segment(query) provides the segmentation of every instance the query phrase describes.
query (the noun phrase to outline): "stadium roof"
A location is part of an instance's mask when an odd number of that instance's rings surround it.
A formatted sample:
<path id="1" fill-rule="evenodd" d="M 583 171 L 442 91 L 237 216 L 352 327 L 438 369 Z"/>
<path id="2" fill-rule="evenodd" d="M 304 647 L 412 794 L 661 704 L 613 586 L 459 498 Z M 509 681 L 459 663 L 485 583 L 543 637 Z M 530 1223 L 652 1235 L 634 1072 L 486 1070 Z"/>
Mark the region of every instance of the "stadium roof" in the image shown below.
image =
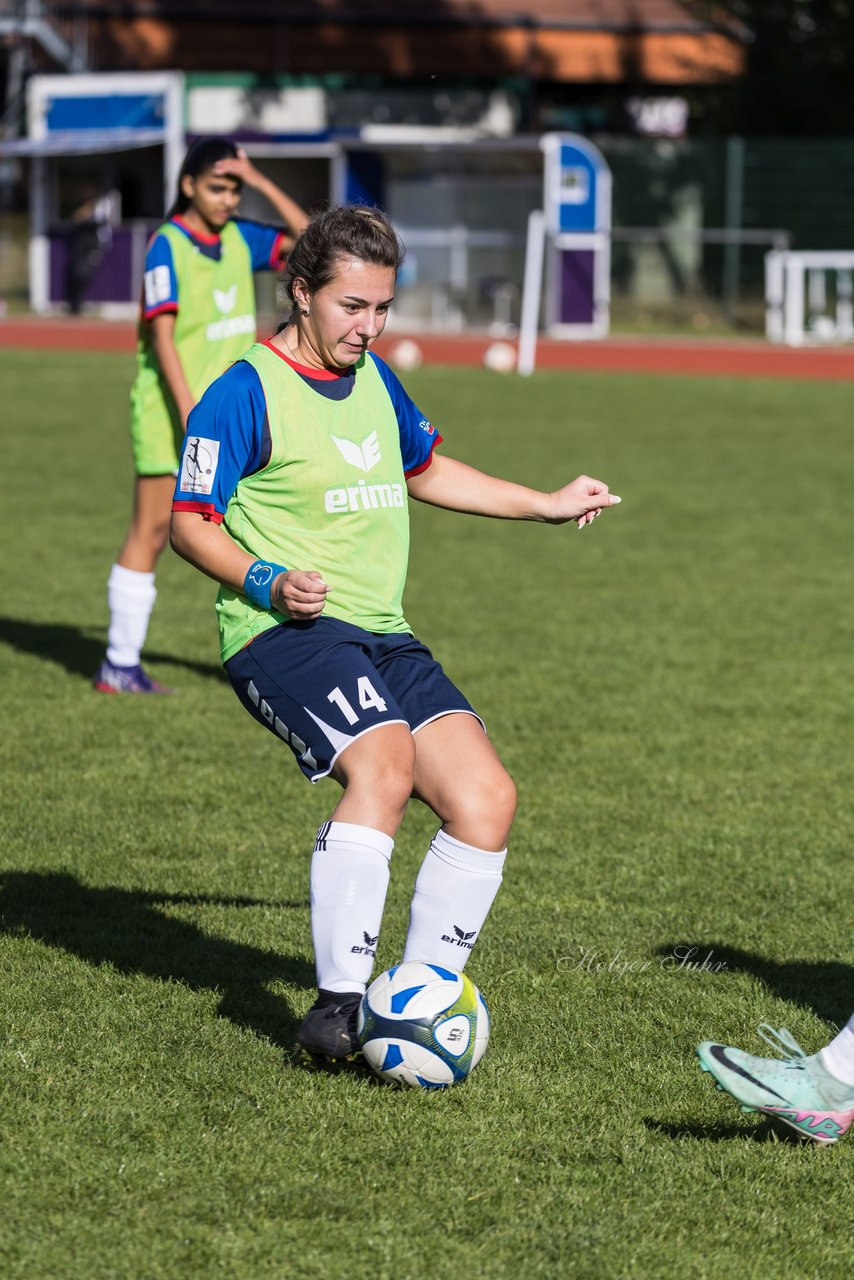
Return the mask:
<path id="1" fill-rule="evenodd" d="M 684 32 L 723 31 L 735 39 L 745 38 L 747 30 L 723 12 L 715 22 L 708 17 L 708 6 L 679 0 L 432 0 L 428 6 L 421 0 L 330 0 L 191 0 L 57 0 L 42 7 L 55 17 L 70 17 L 83 11 L 94 17 L 183 19 L 187 17 L 321 23 L 332 21 L 352 25 L 376 20 L 391 24 L 461 23 L 467 25 L 514 25 L 579 30 Z"/>
<path id="2" fill-rule="evenodd" d="M 428 0 L 231 0 L 63 0 L 43 8 L 55 19 L 86 15 L 93 69 L 144 69 L 308 75 L 348 74 L 396 77 L 447 75 L 492 79 L 520 74 L 536 80 L 573 83 L 694 84 L 730 78 L 743 73 L 749 31 L 723 14 L 712 20 L 709 7 L 696 0 Z"/>
<path id="3" fill-rule="evenodd" d="M 42 157 L 97 154 L 108 152 L 124 152 L 149 146 L 162 144 L 164 140 L 163 130 L 138 131 L 104 130 L 92 130 L 81 133 L 58 133 L 42 138 L 0 138 L 0 157 Z"/>

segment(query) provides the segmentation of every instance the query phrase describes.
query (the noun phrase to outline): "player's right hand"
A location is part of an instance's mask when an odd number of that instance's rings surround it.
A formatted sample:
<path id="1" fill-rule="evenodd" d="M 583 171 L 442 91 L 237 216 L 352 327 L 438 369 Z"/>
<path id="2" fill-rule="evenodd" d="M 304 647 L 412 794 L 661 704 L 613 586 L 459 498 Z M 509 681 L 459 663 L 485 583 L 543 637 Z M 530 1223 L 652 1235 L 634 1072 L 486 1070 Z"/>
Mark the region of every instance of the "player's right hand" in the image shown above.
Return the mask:
<path id="1" fill-rule="evenodd" d="M 323 612 L 330 587 L 324 582 L 321 574 L 317 571 L 302 571 L 290 570 L 278 575 L 271 588 L 271 603 L 276 610 L 296 620 L 310 620 L 316 618 Z"/>

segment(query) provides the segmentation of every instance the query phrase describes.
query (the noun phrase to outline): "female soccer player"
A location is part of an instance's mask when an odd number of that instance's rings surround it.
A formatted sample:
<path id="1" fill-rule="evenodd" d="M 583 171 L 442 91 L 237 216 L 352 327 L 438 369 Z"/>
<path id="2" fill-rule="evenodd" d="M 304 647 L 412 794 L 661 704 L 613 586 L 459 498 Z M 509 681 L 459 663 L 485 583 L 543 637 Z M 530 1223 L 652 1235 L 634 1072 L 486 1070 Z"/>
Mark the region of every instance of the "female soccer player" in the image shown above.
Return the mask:
<path id="1" fill-rule="evenodd" d="M 311 866 L 311 916 L 319 993 L 297 1036 L 301 1047 L 315 1058 L 344 1059 L 358 1050 L 354 1015 L 372 972 L 396 833 L 413 794 L 434 810 L 441 824 L 417 876 L 404 957 L 463 969 L 499 888 L 516 793 L 475 711 L 406 624 L 401 603 L 408 559 L 408 498 L 485 516 L 585 525 L 617 499 L 602 482 L 583 476 L 553 493 L 540 492 L 490 476 L 434 451 L 441 438 L 385 364 L 369 351 L 385 325 L 403 252 L 390 223 L 375 209 L 347 207 L 329 210 L 313 220 L 290 251 L 286 280 L 293 314 L 273 338 L 256 346 L 211 386 L 191 416 L 173 508 L 172 544 L 177 552 L 221 584 L 217 602 L 223 659 L 234 690 L 251 715 L 289 746 L 311 781 L 331 774 L 344 790 L 329 819 L 318 830 Z M 267 819 L 276 808 L 260 798 Z"/>
<path id="2" fill-rule="evenodd" d="M 701 1043 L 696 1050 L 702 1069 L 712 1075 L 719 1087 L 735 1098 L 746 1112 L 759 1111 L 786 1123 L 804 1137 L 824 1145 L 836 1143 L 854 1123 L 854 1018 L 853 1014 L 848 1023 L 827 1046 L 809 1057 L 786 1029 L 775 1030 L 766 1024 L 760 1024 L 759 1033 L 781 1056 L 781 1060 L 751 1055 L 741 1050 L 709 1041 Z"/>
<path id="3" fill-rule="evenodd" d="M 139 661 L 155 599 L 154 569 L 167 540 L 177 456 L 190 410 L 210 383 L 244 351 L 255 335 L 254 270 L 279 270 L 284 253 L 308 221 L 302 209 L 275 184 L 256 169 L 243 151 L 225 138 L 199 140 L 189 149 L 181 170 L 175 204 L 148 246 L 137 354 L 137 374 L 131 393 L 131 431 L 136 477 L 132 521 L 108 582 L 110 621 L 107 652 L 93 683 L 102 692 L 159 693 L 169 692 L 144 672 Z M 290 231 L 235 218 L 244 183 L 263 193 Z"/>

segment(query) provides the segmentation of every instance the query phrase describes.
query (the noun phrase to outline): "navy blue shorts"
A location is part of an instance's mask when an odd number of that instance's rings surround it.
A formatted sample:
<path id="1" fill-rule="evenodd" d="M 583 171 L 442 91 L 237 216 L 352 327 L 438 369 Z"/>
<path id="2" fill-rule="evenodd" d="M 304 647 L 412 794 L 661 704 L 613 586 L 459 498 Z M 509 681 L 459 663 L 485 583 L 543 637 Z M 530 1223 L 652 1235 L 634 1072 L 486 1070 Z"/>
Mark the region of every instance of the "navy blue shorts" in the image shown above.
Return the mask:
<path id="1" fill-rule="evenodd" d="M 382 724 L 405 723 L 413 734 L 432 720 L 451 713 L 477 714 L 450 680 L 427 648 L 408 633 L 381 634 L 368 632 L 338 619 L 322 618 L 314 621 L 285 623 L 263 632 L 224 665 L 237 696 L 252 716 L 291 747 L 304 774 L 313 782 L 329 774 L 339 754 L 359 737 Z"/>

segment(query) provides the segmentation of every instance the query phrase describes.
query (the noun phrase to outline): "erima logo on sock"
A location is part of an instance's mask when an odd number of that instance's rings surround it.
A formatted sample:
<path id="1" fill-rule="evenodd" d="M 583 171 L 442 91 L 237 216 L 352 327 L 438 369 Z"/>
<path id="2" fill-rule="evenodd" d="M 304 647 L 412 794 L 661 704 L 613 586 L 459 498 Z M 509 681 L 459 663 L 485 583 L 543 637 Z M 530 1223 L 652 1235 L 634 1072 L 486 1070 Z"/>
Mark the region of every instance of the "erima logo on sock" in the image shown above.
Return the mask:
<path id="1" fill-rule="evenodd" d="M 447 943 L 453 944 L 466 949 L 472 949 L 475 943 L 470 940 L 475 938 L 477 930 L 465 932 L 455 925 L 453 927 L 456 936 L 442 935 L 441 940 Z"/>
<path id="2" fill-rule="evenodd" d="M 363 935 L 365 946 L 354 945 L 351 949 L 351 954 L 358 954 L 370 956 L 375 958 L 376 953 L 375 949 L 378 939 L 378 935 L 372 937 L 367 932 L 363 931 Z"/>

